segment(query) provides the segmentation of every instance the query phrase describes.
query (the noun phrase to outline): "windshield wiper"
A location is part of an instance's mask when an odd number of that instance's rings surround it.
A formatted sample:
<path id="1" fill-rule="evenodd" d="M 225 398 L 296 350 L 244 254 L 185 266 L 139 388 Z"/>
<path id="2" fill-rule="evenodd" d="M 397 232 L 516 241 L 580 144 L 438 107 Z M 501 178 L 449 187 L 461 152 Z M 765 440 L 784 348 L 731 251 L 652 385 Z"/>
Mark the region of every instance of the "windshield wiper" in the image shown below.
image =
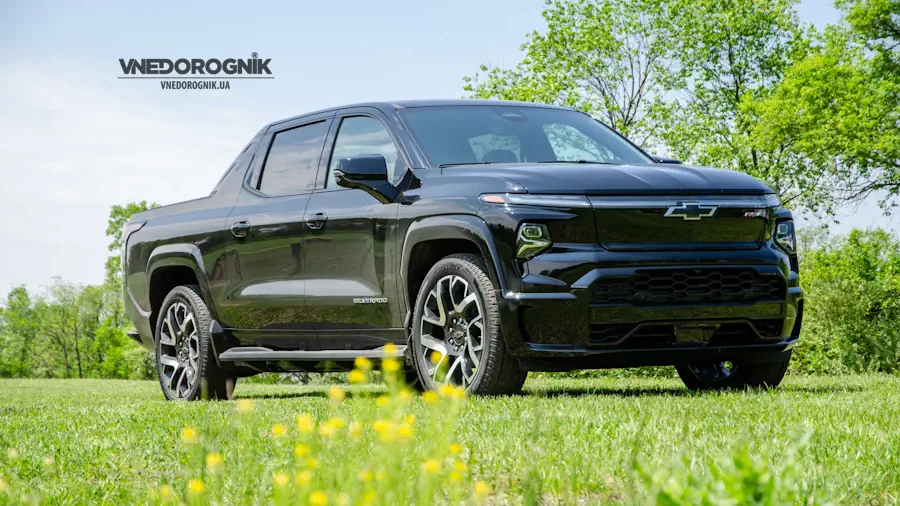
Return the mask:
<path id="1" fill-rule="evenodd" d="M 595 164 L 618 165 L 611 162 L 607 162 L 595 160 L 576 159 L 578 160 L 559 160 L 543 161 L 535 162 L 541 164 L 560 164 L 564 163 L 587 164 Z"/>
<path id="2" fill-rule="evenodd" d="M 485 161 L 477 161 L 473 162 L 465 162 L 445 163 L 437 165 L 439 168 L 443 168 L 456 166 L 471 165 L 477 165 L 492 164 L 497 162 Z"/>

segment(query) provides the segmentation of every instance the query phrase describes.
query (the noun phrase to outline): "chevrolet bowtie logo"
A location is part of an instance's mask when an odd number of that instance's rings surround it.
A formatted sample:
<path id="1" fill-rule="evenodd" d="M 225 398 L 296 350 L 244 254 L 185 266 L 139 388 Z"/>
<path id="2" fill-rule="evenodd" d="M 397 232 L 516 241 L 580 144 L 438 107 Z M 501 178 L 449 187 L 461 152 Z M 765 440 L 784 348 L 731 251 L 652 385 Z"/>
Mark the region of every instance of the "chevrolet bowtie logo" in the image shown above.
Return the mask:
<path id="1" fill-rule="evenodd" d="M 663 217 L 680 218 L 686 221 L 696 221 L 705 218 L 712 217 L 715 213 L 718 207 L 710 205 L 702 205 L 698 202 L 682 202 L 678 205 L 669 207 Z"/>

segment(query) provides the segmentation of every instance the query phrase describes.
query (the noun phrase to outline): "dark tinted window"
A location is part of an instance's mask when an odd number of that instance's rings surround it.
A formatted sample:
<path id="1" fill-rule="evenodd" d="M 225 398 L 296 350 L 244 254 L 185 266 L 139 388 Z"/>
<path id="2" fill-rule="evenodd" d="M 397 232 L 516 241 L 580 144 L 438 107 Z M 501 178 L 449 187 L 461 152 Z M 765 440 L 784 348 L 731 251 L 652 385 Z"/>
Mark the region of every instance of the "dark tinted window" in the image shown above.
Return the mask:
<path id="1" fill-rule="evenodd" d="M 311 191 L 314 187 L 317 168 L 327 131 L 327 123 L 322 121 L 277 133 L 274 138 L 265 163 L 259 188 L 261 192 L 273 195 L 300 193 L 307 191 Z"/>
<path id="2" fill-rule="evenodd" d="M 353 156 L 377 154 L 382 155 L 385 159 L 388 171 L 388 180 L 392 182 L 402 163 L 397 150 L 390 135 L 380 121 L 370 117 L 358 116 L 343 119 L 336 139 L 330 164 L 330 174 L 335 170 L 340 159 Z M 330 176 L 326 182 L 326 187 L 335 186 Z"/>
<path id="3" fill-rule="evenodd" d="M 587 115 L 572 110 L 508 105 L 488 106 L 467 106 L 414 107 L 400 110 L 400 115 L 426 156 L 431 165 L 477 163 L 529 163 L 586 160 L 626 164 L 633 163 L 652 163 L 651 159 L 610 129 Z"/>

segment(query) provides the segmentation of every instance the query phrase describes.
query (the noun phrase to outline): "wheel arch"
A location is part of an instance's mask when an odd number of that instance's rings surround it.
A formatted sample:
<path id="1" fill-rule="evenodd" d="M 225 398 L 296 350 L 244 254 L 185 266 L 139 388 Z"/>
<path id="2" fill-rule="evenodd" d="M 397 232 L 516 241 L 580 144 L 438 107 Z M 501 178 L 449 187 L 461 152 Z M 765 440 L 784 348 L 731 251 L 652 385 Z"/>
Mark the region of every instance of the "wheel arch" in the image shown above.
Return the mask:
<path id="1" fill-rule="evenodd" d="M 500 264 L 500 259 L 487 224 L 477 216 L 469 215 L 445 215 L 426 218 L 415 222 L 408 228 L 403 244 L 401 260 L 401 292 L 405 303 L 406 313 L 404 324 L 405 328 L 409 327 L 418 290 L 428 271 L 440 258 L 457 253 L 471 253 L 478 254 L 483 258 L 492 282 L 500 289 L 501 293 L 505 293 L 507 286 Z"/>
<path id="2" fill-rule="evenodd" d="M 200 286 L 202 296 L 208 307 L 213 319 L 217 319 L 214 305 L 211 299 L 205 270 L 203 266 L 201 253 L 197 246 L 190 244 L 171 244 L 157 247 L 151 254 L 148 260 L 147 274 L 148 300 L 150 304 L 150 313 L 149 317 L 151 331 L 155 332 L 157 318 L 163 301 L 168 293 L 176 286 L 194 284 Z"/>

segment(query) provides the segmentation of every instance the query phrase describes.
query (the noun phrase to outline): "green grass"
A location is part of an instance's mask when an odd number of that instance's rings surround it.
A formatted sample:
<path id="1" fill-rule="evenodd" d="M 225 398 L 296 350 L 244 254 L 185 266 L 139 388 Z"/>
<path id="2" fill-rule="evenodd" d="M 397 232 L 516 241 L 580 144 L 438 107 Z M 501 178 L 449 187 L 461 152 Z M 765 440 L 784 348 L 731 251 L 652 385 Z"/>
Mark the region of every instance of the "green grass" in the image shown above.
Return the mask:
<path id="1" fill-rule="evenodd" d="M 777 488 L 797 488 L 791 498 L 841 504 L 896 504 L 900 495 L 900 378 L 886 376 L 787 378 L 781 390 L 690 394 L 675 380 L 645 379 L 529 379 L 525 395 L 499 398 L 468 398 L 457 415 L 446 411 L 432 415 L 420 399 L 414 399 L 408 409 L 417 416 L 415 440 L 407 445 L 374 442 L 321 448 L 322 469 L 331 469 L 330 486 L 353 495 L 357 470 L 375 458 L 410 464 L 389 480 L 414 480 L 421 461 L 453 440 L 465 447 L 468 483 L 483 479 L 492 490 L 488 503 L 523 503 L 535 498 L 553 504 L 661 502 L 666 491 L 688 497 L 698 491 L 739 486 L 758 470 L 757 482 L 772 474 Z M 339 406 L 328 400 L 325 387 L 239 384 L 236 397 L 253 399 L 253 413 L 236 416 L 234 403 L 166 403 L 154 382 L 31 380 L 4 380 L 0 382 L 0 476 L 7 484 L 6 500 L 25 492 L 42 503 L 143 503 L 165 482 L 178 491 L 200 471 L 194 453 L 179 439 L 183 426 L 194 426 L 201 435 L 205 451 L 213 448 L 225 455 L 225 472 L 207 488 L 220 487 L 225 502 L 244 503 L 280 499 L 272 487 L 272 474 L 292 462 L 291 447 L 270 436 L 275 423 L 285 424 L 293 434 L 297 414 L 307 412 L 321 421 L 334 413 L 352 419 L 372 420 L 380 415 L 371 387 L 351 390 L 351 396 Z M 468 495 L 450 495 L 446 502 L 471 500 Z M 19 457 L 11 460 L 3 448 L 13 448 Z"/>

